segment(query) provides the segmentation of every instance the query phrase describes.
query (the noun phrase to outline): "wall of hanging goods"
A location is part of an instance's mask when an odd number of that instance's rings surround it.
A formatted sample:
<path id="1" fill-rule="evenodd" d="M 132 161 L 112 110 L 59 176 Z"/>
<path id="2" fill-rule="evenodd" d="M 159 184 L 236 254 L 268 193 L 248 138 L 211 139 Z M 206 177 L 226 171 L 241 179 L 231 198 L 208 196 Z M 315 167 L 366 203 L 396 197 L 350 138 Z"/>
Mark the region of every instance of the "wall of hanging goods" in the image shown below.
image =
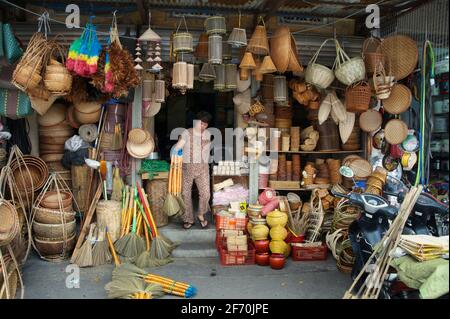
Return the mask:
<path id="1" fill-rule="evenodd" d="M 281 19 L 266 21 L 261 15 L 251 24 L 247 16 L 212 13 L 200 21 L 184 16 L 149 14 L 145 27 L 138 28 L 115 11 L 108 20 L 84 17 L 81 29 L 66 29 L 53 20 L 53 13 L 45 12 L 34 16 L 38 23 L 0 23 L 0 168 L 0 297 L 12 298 L 22 282 L 20 268 L 33 249 L 42 260 L 50 262 L 68 261 L 81 267 L 91 267 L 114 262 L 113 280 L 106 288 L 110 297 L 148 298 L 168 293 L 185 298 L 195 296 L 196 288 L 189 284 L 154 275 L 141 269 L 170 264 L 179 243 L 160 229 L 175 222 L 183 232 L 193 226 L 192 186 L 194 178 L 200 197 L 199 209 L 211 210 L 215 224 L 218 261 L 223 265 L 260 265 L 282 270 L 289 260 L 301 262 L 335 258 L 338 270 L 349 274 L 357 263 L 351 240 L 351 225 L 365 214 L 362 208 L 340 194 L 365 193 L 398 207 L 400 202 L 392 194 L 402 185 L 423 185 L 443 199 L 448 192 L 448 149 L 448 57 L 436 59 L 435 50 L 444 46 L 425 39 L 421 42 L 406 32 L 381 32 L 382 36 L 356 36 L 352 32 L 305 32 L 280 23 Z M 199 109 L 211 110 L 211 122 L 223 132 L 225 127 L 232 126 L 245 132 L 239 150 L 233 145 L 221 145 L 217 151 L 231 156 L 210 165 L 189 166 L 186 161 L 198 155 L 189 143 L 166 142 L 170 134 L 157 125 L 162 122 L 171 128 L 191 119 Z M 114 290 L 133 273 L 140 284 L 126 294 Z M 209 135 L 201 130 L 203 146 L 209 147 Z M 161 285 L 150 295 L 147 283 Z M 31 139 L 30 121 L 38 139 Z M 200 132 L 194 128 L 188 131 L 192 136 Z M 202 114 L 203 123 L 209 120 L 209 115 Z"/>

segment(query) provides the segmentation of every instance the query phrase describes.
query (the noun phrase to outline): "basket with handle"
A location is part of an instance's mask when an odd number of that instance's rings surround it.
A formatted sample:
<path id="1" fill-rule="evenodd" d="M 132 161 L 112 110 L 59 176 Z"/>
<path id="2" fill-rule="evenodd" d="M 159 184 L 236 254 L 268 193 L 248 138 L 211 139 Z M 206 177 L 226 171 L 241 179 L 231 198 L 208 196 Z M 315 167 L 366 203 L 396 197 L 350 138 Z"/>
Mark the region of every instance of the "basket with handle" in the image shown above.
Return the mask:
<path id="1" fill-rule="evenodd" d="M 375 94 L 378 100 L 385 100 L 390 96 L 392 89 L 395 80 L 390 71 L 389 70 L 389 75 L 387 75 L 383 63 L 380 62 L 376 67 L 375 71 L 373 74 L 373 85 Z"/>
<path id="2" fill-rule="evenodd" d="M 305 72 L 305 81 L 322 89 L 326 89 L 333 81 L 335 77 L 333 70 L 323 65 L 316 63 L 318 57 L 324 45 L 330 40 L 335 40 L 330 38 L 325 40 L 313 56 L 309 62 Z"/>
<path id="3" fill-rule="evenodd" d="M 362 57 L 364 61 L 367 75 L 371 75 L 375 72 L 376 66 L 380 63 L 384 63 L 385 59 L 384 55 L 381 50 L 381 39 L 374 37 L 369 37 L 364 41 L 363 46 L 362 53 Z"/>
<path id="4" fill-rule="evenodd" d="M 71 90 L 72 84 L 72 76 L 65 66 L 65 55 L 62 47 L 55 41 L 51 41 L 49 47 L 50 60 L 49 64 L 45 67 L 44 81 L 45 87 L 50 93 L 60 95 L 66 95 Z M 58 54 L 62 61 L 61 63 L 51 57 Z"/>
<path id="5" fill-rule="evenodd" d="M 369 107 L 371 96 L 371 90 L 369 84 L 365 81 L 361 81 L 347 87 L 345 94 L 345 100 L 346 108 L 348 112 L 361 113 L 367 111 Z"/>
<path id="6" fill-rule="evenodd" d="M 337 40 L 336 41 L 336 50 L 337 56 L 335 61 L 334 70 L 335 75 L 338 80 L 342 83 L 346 85 L 350 85 L 356 82 L 364 80 L 366 73 L 364 61 L 361 57 L 357 57 L 351 58 L 346 54 Z"/>

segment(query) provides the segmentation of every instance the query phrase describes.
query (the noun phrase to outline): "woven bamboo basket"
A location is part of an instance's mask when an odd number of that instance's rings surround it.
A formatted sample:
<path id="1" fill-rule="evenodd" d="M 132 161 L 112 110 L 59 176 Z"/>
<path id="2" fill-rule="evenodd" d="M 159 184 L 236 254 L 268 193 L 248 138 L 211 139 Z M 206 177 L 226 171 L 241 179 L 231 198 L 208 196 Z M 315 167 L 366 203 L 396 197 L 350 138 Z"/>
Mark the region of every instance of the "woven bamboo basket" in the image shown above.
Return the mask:
<path id="1" fill-rule="evenodd" d="M 179 33 L 175 33 L 173 36 L 173 51 L 176 53 L 190 53 L 194 51 L 193 48 L 193 38 L 191 34 L 187 32 L 181 32 Z"/>
<path id="2" fill-rule="evenodd" d="M 335 76 L 333 70 L 323 65 L 316 63 L 318 57 L 324 45 L 330 40 L 335 40 L 333 39 L 326 39 L 322 44 L 313 56 L 308 65 L 305 72 L 305 81 L 322 89 L 328 88 L 330 84 L 334 81 Z"/>
<path id="3" fill-rule="evenodd" d="M 391 75 L 391 71 L 387 74 L 383 64 L 380 63 L 376 66 L 374 74 L 373 73 L 371 84 L 372 82 L 373 89 L 378 100 L 385 100 L 390 96 L 392 88 L 394 84 L 395 78 Z"/>
<path id="4" fill-rule="evenodd" d="M 201 70 L 199 74 L 199 77 L 201 80 L 208 81 L 214 80 L 216 78 L 216 74 L 213 65 L 209 63 L 204 63 Z"/>
<path id="5" fill-rule="evenodd" d="M 364 81 L 364 82 L 355 83 L 347 88 L 345 94 L 345 102 L 347 112 L 360 113 L 364 112 L 368 110 L 371 98 L 371 91 L 370 87 L 368 83 Z"/>
<path id="6" fill-rule="evenodd" d="M 225 34 L 226 32 L 226 24 L 225 17 L 219 16 L 213 16 L 206 19 L 205 18 L 204 25 L 207 34 L 209 35 L 214 34 Z"/>
<path id="7" fill-rule="evenodd" d="M 45 69 L 44 79 L 43 77 L 46 89 L 51 93 L 59 95 L 65 95 L 69 93 L 71 89 L 72 85 L 72 77 L 70 73 L 65 66 L 65 55 L 61 46 L 54 42 L 53 41 L 49 51 L 50 56 L 56 53 L 62 59 L 62 63 L 57 62 L 56 60 L 52 60 L 51 64 L 47 65 Z"/>
<path id="8" fill-rule="evenodd" d="M 366 74 L 364 60 L 360 57 L 349 58 L 336 39 L 336 46 L 337 56 L 335 64 L 336 64 L 334 73 L 337 79 L 342 83 L 346 85 L 350 85 L 356 82 L 364 80 Z"/>
<path id="9" fill-rule="evenodd" d="M 270 56 L 268 55 L 264 57 L 264 58 L 260 68 L 260 72 L 263 74 L 267 74 L 276 72 L 277 70 Z"/>
<path id="10" fill-rule="evenodd" d="M 361 114 L 359 120 L 359 125 L 361 129 L 365 132 L 372 133 L 370 132 L 375 132 L 381 128 L 382 120 L 382 116 L 379 112 L 372 109 L 369 109 L 369 110 Z"/>
<path id="11" fill-rule="evenodd" d="M 108 231 L 110 234 L 113 241 L 117 240 L 120 236 L 121 220 L 121 215 L 122 205 L 120 201 L 108 200 L 100 200 L 97 205 L 96 209 L 97 219 L 97 223 L 103 227 L 107 227 Z"/>
<path id="12" fill-rule="evenodd" d="M 385 111 L 391 114 L 400 114 L 406 111 L 410 106 L 412 102 L 412 94 L 409 88 L 404 85 L 397 83 L 392 87 L 391 92 L 388 98 L 383 101 L 383 107 Z"/>
<path id="13" fill-rule="evenodd" d="M 251 52 L 245 52 L 244 56 L 243 57 L 239 66 L 242 69 L 254 70 L 256 67 L 256 63 Z"/>
<path id="14" fill-rule="evenodd" d="M 34 235 L 38 238 L 44 239 L 44 238 L 56 240 L 58 239 L 61 240 L 64 238 L 64 233 L 68 234 L 68 238 L 75 234 L 76 226 L 76 221 L 74 220 L 67 223 L 47 224 L 37 222 L 33 220 L 32 227 Z"/>
<path id="15" fill-rule="evenodd" d="M 247 45 L 247 41 L 246 30 L 242 28 L 238 27 L 240 28 L 233 28 L 233 29 L 228 39 L 228 43 L 229 43 L 234 47 L 238 48 L 243 47 Z"/>
<path id="16" fill-rule="evenodd" d="M 16 237 L 20 230 L 19 216 L 17 211 L 13 205 L 9 202 L 3 199 L 0 199 L 0 246 L 4 246 L 9 244 Z"/>
<path id="17" fill-rule="evenodd" d="M 381 50 L 381 40 L 374 37 L 370 37 L 365 40 L 363 44 L 362 55 L 365 64 L 366 70 L 367 75 L 371 76 L 375 71 L 376 66 L 380 63 L 384 64 L 385 60 L 384 55 Z"/>
<path id="18" fill-rule="evenodd" d="M 48 239 L 41 239 L 35 238 L 34 241 L 36 248 L 41 255 L 43 257 L 50 261 L 58 261 L 63 260 L 69 258 L 70 255 L 75 246 L 76 233 L 70 237 L 65 240 L 59 240 L 55 241 Z"/>
<path id="19" fill-rule="evenodd" d="M 30 192 L 34 192 L 42 188 L 44 185 L 48 176 L 48 168 L 44 160 L 38 157 L 33 156 L 29 155 L 24 155 L 22 160 L 16 159 L 12 161 L 10 165 L 14 178 L 16 184 L 20 190 L 28 193 Z"/>
<path id="20" fill-rule="evenodd" d="M 65 210 L 61 212 L 59 209 L 48 209 L 40 207 L 35 207 L 35 213 L 34 220 L 37 222 L 47 224 L 52 224 L 61 223 L 62 219 L 63 219 L 65 223 L 71 222 L 71 221 L 75 220 L 75 213 L 73 210 L 72 204 L 70 207 L 62 208 Z"/>
<path id="21" fill-rule="evenodd" d="M 274 32 L 271 38 L 271 55 L 274 63 L 279 73 L 283 73 L 287 71 L 289 65 L 291 45 L 290 32 L 288 27 L 278 27 Z"/>
<path id="22" fill-rule="evenodd" d="M 208 38 L 208 62 L 211 64 L 221 64 L 223 59 L 223 41 L 222 36 L 218 35 L 210 35 Z"/>
<path id="23" fill-rule="evenodd" d="M 269 53 L 269 45 L 267 36 L 267 32 L 264 23 L 264 21 L 261 17 L 260 21 L 262 21 L 263 25 L 259 25 L 255 28 L 254 32 L 251 37 L 247 46 L 247 50 L 252 53 L 259 55 L 268 55 Z"/>
<path id="24" fill-rule="evenodd" d="M 216 77 L 214 81 L 214 89 L 220 91 L 225 89 L 225 65 L 221 64 L 217 65 L 214 65 L 214 66 Z"/>

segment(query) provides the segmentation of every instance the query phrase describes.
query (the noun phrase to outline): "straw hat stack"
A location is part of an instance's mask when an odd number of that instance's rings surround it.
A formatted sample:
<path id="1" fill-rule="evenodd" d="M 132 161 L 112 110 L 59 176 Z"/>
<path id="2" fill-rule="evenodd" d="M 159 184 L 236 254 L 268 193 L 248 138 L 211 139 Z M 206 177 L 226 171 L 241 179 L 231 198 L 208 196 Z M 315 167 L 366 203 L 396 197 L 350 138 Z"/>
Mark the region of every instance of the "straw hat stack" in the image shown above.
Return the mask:
<path id="1" fill-rule="evenodd" d="M 100 118 L 101 114 L 101 104 L 96 102 L 82 102 L 74 104 L 74 116 L 76 121 L 81 124 L 94 124 L 98 122 Z"/>
<path id="2" fill-rule="evenodd" d="M 129 154 L 135 158 L 142 159 L 148 157 L 153 151 L 155 146 L 154 141 L 152 137 L 148 131 L 136 128 L 131 130 L 128 134 L 128 138 L 126 146 Z"/>
<path id="3" fill-rule="evenodd" d="M 67 123 L 66 118 L 67 108 L 63 104 L 55 103 L 44 115 L 38 116 L 39 130 L 39 140 L 40 156 L 45 162 L 49 163 L 49 167 L 51 162 L 58 162 L 62 159 L 64 152 L 64 145 L 65 141 L 74 135 L 74 128 Z"/>

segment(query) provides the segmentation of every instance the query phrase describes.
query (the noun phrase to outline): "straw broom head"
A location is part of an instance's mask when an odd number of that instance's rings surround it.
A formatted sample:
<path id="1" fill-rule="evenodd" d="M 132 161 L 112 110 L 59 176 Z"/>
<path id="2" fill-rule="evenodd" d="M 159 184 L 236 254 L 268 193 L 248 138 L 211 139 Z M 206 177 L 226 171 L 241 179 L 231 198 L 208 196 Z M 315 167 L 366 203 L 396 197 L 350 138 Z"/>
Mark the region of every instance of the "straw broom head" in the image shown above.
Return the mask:
<path id="1" fill-rule="evenodd" d="M 99 229 L 98 232 L 97 240 L 94 246 L 92 251 L 93 259 L 93 265 L 95 266 L 102 265 L 108 263 L 110 263 L 112 259 L 112 256 L 109 250 L 109 246 L 108 243 L 105 238 L 105 231 Z"/>
<path id="2" fill-rule="evenodd" d="M 155 259 L 150 256 L 150 251 L 146 251 L 140 255 L 137 259 L 135 263 L 137 267 L 144 268 L 158 267 L 166 265 L 174 261 L 170 258 L 162 259 Z"/>
<path id="3" fill-rule="evenodd" d="M 142 279 L 136 278 L 118 278 L 108 283 L 105 287 L 107 292 L 108 298 L 122 298 L 127 299 L 136 298 L 135 295 L 140 294 L 144 296 L 149 295 L 151 299 L 155 297 L 160 297 L 164 295 L 163 289 L 160 285 L 152 284 L 146 284 Z"/>
<path id="4" fill-rule="evenodd" d="M 145 243 L 143 239 L 136 234 L 131 232 L 120 238 L 114 243 L 114 247 L 119 254 L 125 257 L 134 258 L 138 256 L 145 251 Z"/>
<path id="5" fill-rule="evenodd" d="M 146 271 L 132 264 L 128 263 L 124 263 L 114 269 L 112 273 L 112 276 L 113 280 L 124 278 L 128 279 L 131 278 L 136 277 L 138 278 L 147 275 Z"/>
<path id="6" fill-rule="evenodd" d="M 93 259 L 92 244 L 91 242 L 93 234 L 95 228 L 95 224 L 91 224 L 90 227 L 90 231 L 88 236 L 76 255 L 72 257 L 71 263 L 78 265 L 80 267 L 86 267 L 93 266 Z"/>
<path id="7" fill-rule="evenodd" d="M 170 193 L 168 193 L 164 202 L 163 209 L 163 210 L 166 214 L 168 217 L 175 215 L 179 212 L 181 208 L 178 200 L 176 196 Z"/>

